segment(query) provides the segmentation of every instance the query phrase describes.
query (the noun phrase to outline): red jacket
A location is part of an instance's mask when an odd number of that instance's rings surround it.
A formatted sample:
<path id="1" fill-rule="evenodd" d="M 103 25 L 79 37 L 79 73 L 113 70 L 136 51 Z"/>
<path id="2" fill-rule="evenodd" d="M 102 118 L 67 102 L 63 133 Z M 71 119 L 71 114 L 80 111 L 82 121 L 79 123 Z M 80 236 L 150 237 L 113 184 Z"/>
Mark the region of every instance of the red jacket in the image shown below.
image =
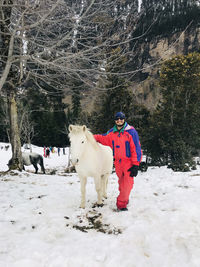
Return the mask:
<path id="1" fill-rule="evenodd" d="M 142 157 L 142 154 L 141 147 L 138 134 L 136 130 L 125 122 L 125 124 L 123 128 L 119 131 L 118 131 L 116 125 L 105 134 L 102 135 L 98 134 L 93 136 L 96 140 L 96 141 L 104 145 L 110 146 L 112 148 L 113 152 L 114 160 L 116 161 L 120 161 L 124 159 L 130 159 L 133 165 L 139 165 L 141 161 Z"/>

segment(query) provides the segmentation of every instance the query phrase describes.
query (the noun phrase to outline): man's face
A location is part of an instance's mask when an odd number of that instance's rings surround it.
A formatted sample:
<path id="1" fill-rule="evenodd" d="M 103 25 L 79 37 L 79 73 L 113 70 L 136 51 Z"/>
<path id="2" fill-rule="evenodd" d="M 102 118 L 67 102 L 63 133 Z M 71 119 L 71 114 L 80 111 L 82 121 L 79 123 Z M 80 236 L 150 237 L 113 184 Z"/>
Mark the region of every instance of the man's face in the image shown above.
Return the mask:
<path id="1" fill-rule="evenodd" d="M 120 118 L 116 118 L 115 120 L 115 124 L 119 127 L 122 127 L 124 125 L 125 119 Z"/>

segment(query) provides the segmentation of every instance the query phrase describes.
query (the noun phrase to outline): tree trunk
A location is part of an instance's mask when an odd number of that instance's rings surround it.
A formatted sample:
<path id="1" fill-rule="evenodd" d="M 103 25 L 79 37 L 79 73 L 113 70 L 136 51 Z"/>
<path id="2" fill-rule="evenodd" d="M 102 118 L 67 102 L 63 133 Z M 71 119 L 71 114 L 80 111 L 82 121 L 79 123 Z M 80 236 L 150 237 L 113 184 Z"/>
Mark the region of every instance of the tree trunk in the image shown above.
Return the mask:
<path id="1" fill-rule="evenodd" d="M 19 133 L 18 122 L 17 106 L 16 99 L 16 95 L 14 90 L 9 90 L 8 101 L 8 110 L 10 125 L 10 139 L 12 150 L 12 164 L 8 167 L 11 169 L 16 169 L 22 171 L 22 164 L 21 145 L 20 137 Z"/>

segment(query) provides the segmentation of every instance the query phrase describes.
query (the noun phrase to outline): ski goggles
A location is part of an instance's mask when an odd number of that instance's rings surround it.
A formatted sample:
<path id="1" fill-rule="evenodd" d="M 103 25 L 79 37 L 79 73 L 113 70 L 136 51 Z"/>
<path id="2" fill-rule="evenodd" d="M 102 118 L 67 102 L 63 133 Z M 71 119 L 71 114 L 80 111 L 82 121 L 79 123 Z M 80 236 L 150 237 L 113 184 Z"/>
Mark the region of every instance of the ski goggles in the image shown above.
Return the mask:
<path id="1" fill-rule="evenodd" d="M 125 119 L 121 117 L 122 118 L 119 117 L 114 119 L 116 120 L 114 121 L 123 120 Z"/>

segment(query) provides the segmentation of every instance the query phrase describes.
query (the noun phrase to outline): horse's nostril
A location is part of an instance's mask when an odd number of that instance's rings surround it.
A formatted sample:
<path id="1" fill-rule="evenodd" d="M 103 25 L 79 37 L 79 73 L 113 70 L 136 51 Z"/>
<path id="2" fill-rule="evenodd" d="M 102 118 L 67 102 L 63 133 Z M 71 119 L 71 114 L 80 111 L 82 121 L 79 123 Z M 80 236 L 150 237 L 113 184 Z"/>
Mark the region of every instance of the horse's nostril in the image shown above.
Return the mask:
<path id="1" fill-rule="evenodd" d="M 77 164 L 79 161 L 79 159 L 77 159 Z"/>

